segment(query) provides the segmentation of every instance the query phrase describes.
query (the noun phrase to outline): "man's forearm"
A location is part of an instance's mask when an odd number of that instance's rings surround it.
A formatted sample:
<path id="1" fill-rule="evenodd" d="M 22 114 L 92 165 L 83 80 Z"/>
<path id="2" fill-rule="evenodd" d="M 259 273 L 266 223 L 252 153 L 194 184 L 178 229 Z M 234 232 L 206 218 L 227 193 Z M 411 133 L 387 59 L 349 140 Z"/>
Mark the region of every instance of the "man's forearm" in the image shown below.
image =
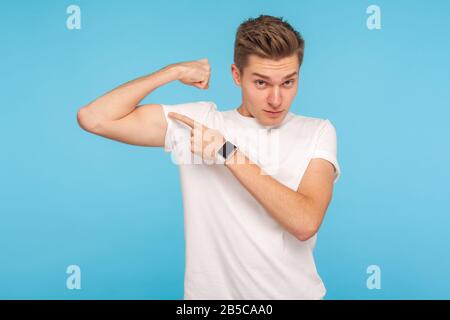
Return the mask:
<path id="1" fill-rule="evenodd" d="M 226 166 L 238 180 L 268 212 L 277 221 L 289 232 L 301 240 L 306 240 L 316 233 L 317 221 L 314 217 L 314 208 L 310 200 L 305 196 L 293 190 L 282 184 L 270 176 L 261 174 L 261 168 L 250 160 L 242 153 L 238 150 L 230 159 L 225 162 Z"/>
<path id="2" fill-rule="evenodd" d="M 178 79 L 179 75 L 178 67 L 174 65 L 170 65 L 149 75 L 144 76 L 123 84 L 93 101 L 84 107 L 82 108 L 88 113 L 95 116 L 100 120 L 117 120 L 122 118 L 132 112 L 140 102 L 142 100 L 155 89 L 168 83 Z"/>

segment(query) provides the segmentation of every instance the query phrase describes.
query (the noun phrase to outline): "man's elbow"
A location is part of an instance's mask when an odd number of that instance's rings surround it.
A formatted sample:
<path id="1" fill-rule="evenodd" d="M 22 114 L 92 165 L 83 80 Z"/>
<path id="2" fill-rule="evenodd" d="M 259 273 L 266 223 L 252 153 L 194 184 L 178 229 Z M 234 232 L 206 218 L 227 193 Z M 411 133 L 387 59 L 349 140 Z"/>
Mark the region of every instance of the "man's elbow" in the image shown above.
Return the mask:
<path id="1" fill-rule="evenodd" d="M 83 107 L 77 111 L 77 121 L 80 127 L 86 131 L 90 132 L 95 133 L 98 127 L 99 123 L 99 118 L 92 113 L 87 107 Z"/>
<path id="2" fill-rule="evenodd" d="M 295 234 L 295 236 L 298 240 L 302 241 L 306 241 L 310 239 L 318 232 L 318 228 L 314 228 L 312 227 L 310 228 L 302 228 L 304 229 L 300 231 Z"/>
<path id="3" fill-rule="evenodd" d="M 316 221 L 316 219 L 313 220 L 306 223 L 303 223 L 301 227 L 297 228 L 297 231 L 295 232 L 295 236 L 298 240 L 302 241 L 306 241 L 310 239 L 316 235 L 319 230 L 321 223 L 320 221 Z"/>

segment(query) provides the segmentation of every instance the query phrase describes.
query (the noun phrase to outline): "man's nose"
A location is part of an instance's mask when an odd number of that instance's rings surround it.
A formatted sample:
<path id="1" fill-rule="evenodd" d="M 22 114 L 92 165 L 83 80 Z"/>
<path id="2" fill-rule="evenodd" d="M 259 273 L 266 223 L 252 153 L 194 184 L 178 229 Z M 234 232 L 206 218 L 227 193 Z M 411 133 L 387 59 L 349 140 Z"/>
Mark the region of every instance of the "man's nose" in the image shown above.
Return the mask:
<path id="1" fill-rule="evenodd" d="M 279 87 L 277 86 L 273 86 L 273 88 L 270 94 L 268 101 L 270 105 L 274 108 L 276 108 L 280 106 L 281 104 L 281 91 Z"/>

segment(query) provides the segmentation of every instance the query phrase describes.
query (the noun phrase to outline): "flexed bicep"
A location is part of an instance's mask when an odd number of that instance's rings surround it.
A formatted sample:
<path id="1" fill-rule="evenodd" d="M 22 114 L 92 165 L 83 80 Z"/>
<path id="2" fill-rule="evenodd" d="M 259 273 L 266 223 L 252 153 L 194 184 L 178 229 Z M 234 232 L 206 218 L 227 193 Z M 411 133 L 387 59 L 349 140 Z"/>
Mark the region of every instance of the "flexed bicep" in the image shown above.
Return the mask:
<path id="1" fill-rule="evenodd" d="M 84 128 L 85 130 L 97 135 L 110 139 L 128 144 L 141 146 L 162 147 L 164 146 L 165 136 L 167 128 L 167 122 L 160 104 L 146 104 L 137 107 L 137 108 L 127 115 L 120 119 L 114 120 L 107 120 L 99 121 L 96 125 L 89 128 Z"/>

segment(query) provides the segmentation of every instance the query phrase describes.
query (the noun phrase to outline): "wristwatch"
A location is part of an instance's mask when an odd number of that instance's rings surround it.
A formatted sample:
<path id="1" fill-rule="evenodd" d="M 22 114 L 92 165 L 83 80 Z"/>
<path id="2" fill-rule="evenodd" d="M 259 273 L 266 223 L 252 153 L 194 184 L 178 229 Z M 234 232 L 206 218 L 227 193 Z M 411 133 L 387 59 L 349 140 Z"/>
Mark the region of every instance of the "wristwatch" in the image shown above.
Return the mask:
<path id="1" fill-rule="evenodd" d="M 234 153 L 236 152 L 237 148 L 237 146 L 232 143 L 231 142 L 226 140 L 224 144 L 222 146 L 217 152 L 220 157 L 222 158 L 223 162 L 224 162 L 230 158 L 231 158 Z"/>

